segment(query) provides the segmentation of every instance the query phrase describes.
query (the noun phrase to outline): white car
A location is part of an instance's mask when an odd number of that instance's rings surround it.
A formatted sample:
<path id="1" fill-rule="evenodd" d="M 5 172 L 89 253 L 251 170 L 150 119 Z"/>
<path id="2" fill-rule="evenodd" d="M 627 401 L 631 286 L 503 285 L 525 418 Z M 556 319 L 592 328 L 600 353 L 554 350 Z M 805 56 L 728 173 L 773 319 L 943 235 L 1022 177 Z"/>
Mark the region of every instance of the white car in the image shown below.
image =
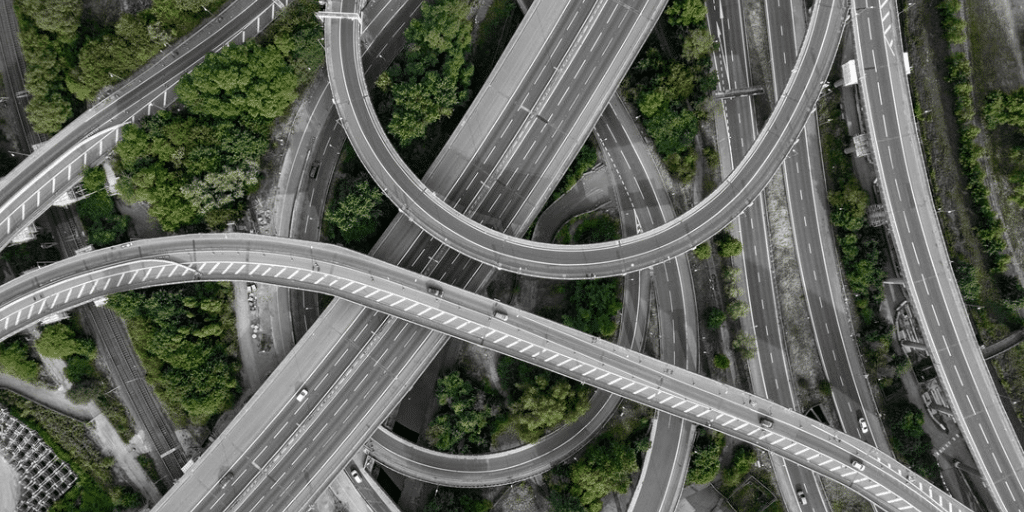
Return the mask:
<path id="1" fill-rule="evenodd" d="M 863 416 L 861 416 L 858 421 L 859 423 L 859 427 L 862 434 L 864 434 L 868 433 L 869 429 L 868 424 L 866 420 Z"/>
<path id="2" fill-rule="evenodd" d="M 856 458 L 852 458 L 850 463 L 853 468 L 859 471 L 863 471 L 865 467 L 865 466 L 862 461 Z"/>
<path id="3" fill-rule="evenodd" d="M 300 390 L 296 396 L 296 401 L 301 402 L 305 399 L 308 394 L 308 389 L 304 388 Z"/>
<path id="4" fill-rule="evenodd" d="M 352 468 L 350 472 L 350 474 L 353 479 L 356 483 L 362 483 L 362 479 L 357 468 Z"/>

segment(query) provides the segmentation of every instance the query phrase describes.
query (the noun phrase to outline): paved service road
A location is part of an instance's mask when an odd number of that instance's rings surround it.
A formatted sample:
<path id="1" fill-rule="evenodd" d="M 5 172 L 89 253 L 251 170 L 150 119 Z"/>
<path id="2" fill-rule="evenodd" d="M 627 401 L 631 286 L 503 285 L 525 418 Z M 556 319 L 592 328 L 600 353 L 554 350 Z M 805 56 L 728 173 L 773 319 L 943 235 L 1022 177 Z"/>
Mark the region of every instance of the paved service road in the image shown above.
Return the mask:
<path id="1" fill-rule="evenodd" d="M 385 136 L 368 102 L 365 81 L 358 71 L 360 14 L 355 0 L 332 0 L 324 13 L 328 68 L 337 104 L 350 135 L 361 134 L 365 141 L 352 140 L 372 176 L 404 214 L 437 239 L 477 261 L 522 274 L 555 279 L 569 279 L 621 275 L 665 261 L 688 250 L 720 231 L 759 193 L 786 156 L 814 107 L 823 80 L 827 77 L 841 34 L 841 25 L 846 12 L 847 0 L 822 0 L 814 10 L 809 31 L 788 84 L 764 130 L 732 176 L 711 195 L 692 210 L 658 228 L 620 241 L 572 247 L 534 242 L 499 233 L 461 214 L 460 208 L 475 208 L 476 203 L 448 205 L 420 182 L 399 157 Z M 545 126 L 558 117 L 543 117 L 542 106 L 550 105 L 543 94 L 529 113 L 518 112 L 530 122 Z M 569 72 L 558 66 L 534 77 L 538 79 Z M 583 35 L 584 39 L 574 43 L 586 48 L 587 25 L 570 33 Z M 651 29 L 646 23 L 633 25 L 633 30 L 645 33 Z M 614 59 L 635 55 L 635 50 L 618 52 Z M 534 50 L 539 51 L 545 39 L 537 37 Z M 573 46 L 566 58 L 571 62 L 577 48 Z M 495 182 L 484 181 L 482 189 L 495 186 Z M 494 155 L 499 166 L 506 155 Z M 578 72 L 572 79 L 589 80 Z M 502 107 L 506 102 L 500 102 L 491 109 Z M 617 61 L 624 74 L 626 67 Z"/>
<path id="2" fill-rule="evenodd" d="M 429 293 L 419 274 L 334 246 L 252 235 L 224 234 L 157 238 L 85 253 L 25 274 L 0 288 L 6 302 L 0 306 L 0 340 L 10 336 L 49 313 L 73 308 L 108 293 L 197 280 L 246 280 L 329 293 L 516 358 L 733 436 L 814 469 L 845 485 L 886 510 L 968 510 L 887 455 L 861 441 L 766 400 L 508 306 L 499 306 L 509 320 L 496 319 L 494 300 L 448 286 L 442 299 Z M 265 441 L 224 434 L 204 456 L 208 458 L 218 445 L 243 452 L 263 446 L 261 450 L 232 472 L 205 480 L 200 495 L 176 493 L 175 510 L 193 510 L 187 502 L 205 498 L 211 491 L 221 496 L 203 508 L 212 508 L 225 496 L 219 492 L 256 467 L 247 489 L 254 489 L 260 482 L 311 477 L 292 465 L 313 463 L 320 450 L 309 451 L 309 447 L 337 445 L 316 439 L 325 433 L 327 425 L 315 432 L 306 426 L 328 412 L 348 414 L 327 433 L 350 458 L 371 430 L 371 425 L 345 425 L 357 407 L 372 403 L 361 392 L 370 375 L 350 369 L 325 390 L 320 382 L 306 383 L 300 374 L 289 388 L 259 391 L 279 394 L 283 408 L 273 416 L 271 428 L 244 425 Z M 265 493 L 251 495 L 244 490 L 228 511 L 276 500 L 280 511 L 288 509 L 300 496 Z M 334 365 L 345 366 L 370 359 L 371 354 L 356 350 L 343 365 L 348 349 Z M 317 390 L 304 401 L 295 401 L 292 395 L 305 387 Z M 299 423 L 293 434 L 278 439 L 277 435 L 291 423 Z M 774 420 L 770 430 L 759 425 L 760 418 L 768 416 Z M 850 467 L 854 456 L 866 465 L 862 472 Z M 384 368 L 373 379 L 387 378 L 391 369 Z"/>
<path id="3" fill-rule="evenodd" d="M 1002 510 L 1024 510 L 1024 451 L 1011 425 L 981 351 L 952 270 L 939 223 L 920 146 L 904 64 L 897 7 L 892 1 L 855 0 L 853 4 L 853 27 L 856 40 L 861 92 L 879 175 L 878 183 L 885 205 L 902 275 L 937 373 L 950 401 L 958 423 L 990 492 Z"/>

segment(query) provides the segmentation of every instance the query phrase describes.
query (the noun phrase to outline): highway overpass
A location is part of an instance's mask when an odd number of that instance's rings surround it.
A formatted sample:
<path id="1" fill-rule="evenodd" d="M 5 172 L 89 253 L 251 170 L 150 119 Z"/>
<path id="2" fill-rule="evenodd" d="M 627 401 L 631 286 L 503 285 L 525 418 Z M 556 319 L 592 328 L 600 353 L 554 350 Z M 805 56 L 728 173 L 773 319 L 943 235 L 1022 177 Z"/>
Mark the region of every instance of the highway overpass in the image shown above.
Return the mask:
<path id="1" fill-rule="evenodd" d="M 331 245 L 243 234 L 220 234 L 169 237 L 140 241 L 82 254 L 32 271 L 0 287 L 0 339 L 7 338 L 49 314 L 73 308 L 113 292 L 201 280 L 244 280 L 291 287 L 337 296 L 536 365 L 656 409 L 718 430 L 805 466 L 847 486 L 885 510 L 969 510 L 886 454 L 865 443 L 764 399 L 657 360 L 454 287 L 446 287 L 443 299 L 430 294 L 422 275 Z M 271 473 L 290 471 L 275 464 L 310 433 L 303 419 L 263 470 L 261 478 L 272 478 Z M 315 403 L 307 419 L 328 413 Z M 852 467 L 854 457 L 866 465 L 862 471 Z M 207 492 L 218 485 L 217 480 L 206 482 Z M 496 319 L 495 312 L 508 314 L 507 321 Z M 347 434 L 369 437 L 370 431 Z M 771 418 L 771 428 L 763 427 L 765 418 Z M 288 396 L 285 406 L 295 402 Z M 245 443 L 235 437 L 231 443 Z"/>

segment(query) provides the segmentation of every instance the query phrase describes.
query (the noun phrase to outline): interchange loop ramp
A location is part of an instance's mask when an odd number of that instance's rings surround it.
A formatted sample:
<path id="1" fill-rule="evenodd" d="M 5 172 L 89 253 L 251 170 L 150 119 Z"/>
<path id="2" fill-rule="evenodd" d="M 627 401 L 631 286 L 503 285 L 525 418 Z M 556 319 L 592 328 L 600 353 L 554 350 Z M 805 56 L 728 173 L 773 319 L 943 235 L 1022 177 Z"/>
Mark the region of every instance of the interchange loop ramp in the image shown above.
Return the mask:
<path id="1" fill-rule="evenodd" d="M 676 219 L 642 234 L 612 242 L 567 247 L 525 240 L 501 233 L 469 218 L 425 186 L 401 159 L 384 133 L 370 102 L 360 62 L 360 20 L 355 16 L 324 16 L 328 72 L 336 105 L 354 146 L 371 175 L 396 206 L 422 229 L 449 247 L 483 263 L 520 274 L 552 279 L 578 279 L 621 275 L 667 261 L 708 239 L 718 232 L 751 203 L 789 154 L 816 102 L 837 50 L 849 0 L 824 0 L 816 4 L 795 68 L 772 114 L 751 149 L 729 177 L 706 199 Z M 357 14 L 358 3 L 333 0 L 327 2 L 326 11 Z"/>

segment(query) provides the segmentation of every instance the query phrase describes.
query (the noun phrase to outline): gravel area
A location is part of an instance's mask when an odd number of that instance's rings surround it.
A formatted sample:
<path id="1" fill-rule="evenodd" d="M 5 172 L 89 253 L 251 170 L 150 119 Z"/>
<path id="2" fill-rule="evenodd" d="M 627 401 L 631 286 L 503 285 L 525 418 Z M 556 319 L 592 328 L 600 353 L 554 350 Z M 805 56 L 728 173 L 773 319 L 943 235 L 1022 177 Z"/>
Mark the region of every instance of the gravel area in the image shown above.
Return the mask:
<path id="1" fill-rule="evenodd" d="M 794 246 L 794 238 L 783 174 L 778 173 L 765 190 L 768 215 L 769 234 L 772 254 L 773 276 L 780 316 L 783 324 L 783 334 L 789 355 L 791 372 L 797 378 L 813 384 L 825 377 L 808 311 L 804 287 Z M 803 410 L 820 403 L 824 404 L 828 411 L 832 412 L 831 401 L 824 399 L 814 386 L 794 385 L 798 401 L 797 408 Z"/>
<path id="2" fill-rule="evenodd" d="M 547 501 L 543 497 L 539 495 L 535 486 L 528 482 L 523 482 L 510 487 L 495 503 L 491 512 L 545 512 L 550 509 Z"/>
<path id="3" fill-rule="evenodd" d="M 0 512 L 16 512 L 16 507 L 20 490 L 20 485 L 18 481 L 18 476 L 13 467 L 2 457 L 0 457 Z"/>
<path id="4" fill-rule="evenodd" d="M 92 422 L 94 439 L 106 455 L 112 456 L 116 462 L 119 475 L 128 480 L 132 486 L 141 492 L 145 498 L 155 504 L 161 496 L 155 485 L 135 457 L 145 452 L 136 451 L 132 445 L 128 445 L 123 442 L 114 428 L 107 418 L 101 415 L 96 417 Z"/>

